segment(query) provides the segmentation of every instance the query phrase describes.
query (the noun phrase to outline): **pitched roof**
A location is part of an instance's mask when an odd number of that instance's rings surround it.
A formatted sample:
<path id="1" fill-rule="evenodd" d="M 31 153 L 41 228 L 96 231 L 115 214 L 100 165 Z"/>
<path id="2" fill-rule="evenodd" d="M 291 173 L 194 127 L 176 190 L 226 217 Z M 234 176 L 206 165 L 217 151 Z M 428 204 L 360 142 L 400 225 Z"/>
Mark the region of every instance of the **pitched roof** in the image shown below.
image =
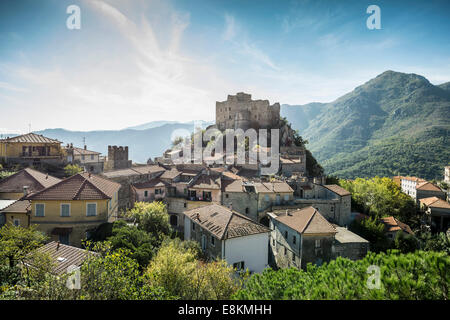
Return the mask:
<path id="1" fill-rule="evenodd" d="M 100 154 L 102 153 L 94 151 L 88 150 L 83 148 L 73 147 L 74 154 L 87 155 L 95 155 Z"/>
<path id="2" fill-rule="evenodd" d="M 18 193 L 23 192 L 23 186 L 29 186 L 29 192 L 36 192 L 53 185 L 61 181 L 60 179 L 54 177 L 49 175 L 30 168 L 26 168 L 4 179 L 0 180 L 0 192 L 7 192 Z"/>
<path id="3" fill-rule="evenodd" d="M 0 208 L 0 212 L 3 213 L 27 213 L 29 210 L 31 206 L 31 202 L 28 200 L 19 200 L 15 201 L 6 207 L 2 208 Z"/>
<path id="4" fill-rule="evenodd" d="M 424 204 L 429 207 L 433 208 L 450 209 L 450 203 L 447 202 L 447 201 L 440 199 L 436 197 L 432 197 L 428 198 L 420 199 L 420 202 Z"/>
<path id="5" fill-rule="evenodd" d="M 426 180 L 424 180 L 424 179 L 413 176 L 399 176 L 400 180 L 406 180 L 416 182 L 426 182 Z"/>
<path id="6" fill-rule="evenodd" d="M 130 168 L 114 170 L 112 171 L 103 172 L 102 175 L 106 176 L 108 178 L 114 178 L 123 177 L 134 176 L 138 175 L 151 174 L 165 171 L 165 169 L 157 165 L 145 165 L 143 166 L 139 166 Z"/>
<path id="7" fill-rule="evenodd" d="M 351 193 L 345 189 L 340 186 L 335 184 L 330 184 L 332 185 L 323 185 L 324 187 L 333 192 L 341 196 L 344 196 L 351 195 Z"/>
<path id="8" fill-rule="evenodd" d="M 134 188 L 139 189 L 151 188 L 158 187 L 162 187 L 169 186 L 170 184 L 161 180 L 160 178 L 155 178 L 145 182 L 132 184 Z"/>
<path id="9" fill-rule="evenodd" d="M 200 189 L 221 189 L 220 178 L 221 177 L 202 174 L 204 175 L 199 176 L 192 184 L 189 188 Z"/>
<path id="10" fill-rule="evenodd" d="M 416 190 L 433 191 L 443 191 L 440 188 L 429 182 L 425 181 L 423 182 L 422 182 L 417 185 L 416 186 Z"/>
<path id="11" fill-rule="evenodd" d="M 34 194 L 27 196 L 26 199 L 35 200 L 85 200 L 108 199 L 112 198 L 115 192 L 119 191 L 120 184 L 93 174 L 87 173 L 79 173 L 64 180 L 48 188 L 42 190 Z"/>
<path id="12" fill-rule="evenodd" d="M 6 200 L 0 199 L 0 211 L 1 211 L 11 205 L 15 203 L 16 202 L 18 201 L 16 200 Z"/>
<path id="13" fill-rule="evenodd" d="M 33 133 L 29 133 L 27 134 L 21 135 L 14 137 L 4 139 L 0 140 L 0 142 L 17 143 L 55 143 L 60 144 L 61 142 L 55 139 L 53 139 L 46 137 L 45 136 Z"/>
<path id="14" fill-rule="evenodd" d="M 300 209 L 292 211 L 287 214 L 285 213 L 276 217 L 275 219 L 295 230 L 302 234 L 334 234 L 338 231 L 321 215 L 319 211 L 312 207 L 308 207 L 306 208 Z"/>
<path id="15" fill-rule="evenodd" d="M 385 226 L 385 231 L 388 232 L 393 232 L 401 230 L 410 234 L 414 234 L 413 233 L 410 227 L 406 224 L 398 220 L 392 216 L 388 216 L 390 217 L 385 217 L 380 219 L 380 220 Z"/>
<path id="16" fill-rule="evenodd" d="M 340 243 L 370 243 L 367 240 L 352 232 L 346 228 L 335 225 L 335 228 L 337 232 L 335 236 L 335 239 Z"/>
<path id="17" fill-rule="evenodd" d="M 285 192 L 283 193 L 289 192 L 293 192 L 293 190 L 286 182 L 282 181 L 277 181 L 275 182 L 258 182 L 254 183 L 255 188 L 257 193 L 272 193 Z"/>
<path id="18" fill-rule="evenodd" d="M 160 178 L 165 179 L 169 179 L 171 180 L 175 178 L 181 174 L 182 172 L 177 170 L 176 168 L 171 168 L 173 169 L 167 170 L 160 176 Z"/>
<path id="19" fill-rule="evenodd" d="M 69 267 L 73 265 L 80 267 L 86 259 L 90 256 L 94 256 L 98 255 L 98 253 L 63 244 L 59 244 L 58 248 L 58 242 L 53 241 L 37 249 L 38 252 L 48 254 L 55 265 L 53 269 L 53 273 L 58 274 L 63 274 L 67 272 Z"/>
<path id="20" fill-rule="evenodd" d="M 222 176 L 223 176 L 230 179 L 237 180 L 247 180 L 246 178 L 238 175 L 232 172 L 228 171 L 224 171 L 222 172 Z"/>
<path id="21" fill-rule="evenodd" d="M 243 181 L 241 180 L 223 180 L 222 183 L 222 191 L 225 192 L 244 192 L 243 185 Z"/>
<path id="22" fill-rule="evenodd" d="M 253 220 L 226 207 L 216 204 L 208 205 L 185 211 L 184 214 L 194 222 L 198 224 L 205 229 L 221 240 L 229 239 L 262 233 L 267 233 L 271 231 L 263 225 L 253 221 Z"/>

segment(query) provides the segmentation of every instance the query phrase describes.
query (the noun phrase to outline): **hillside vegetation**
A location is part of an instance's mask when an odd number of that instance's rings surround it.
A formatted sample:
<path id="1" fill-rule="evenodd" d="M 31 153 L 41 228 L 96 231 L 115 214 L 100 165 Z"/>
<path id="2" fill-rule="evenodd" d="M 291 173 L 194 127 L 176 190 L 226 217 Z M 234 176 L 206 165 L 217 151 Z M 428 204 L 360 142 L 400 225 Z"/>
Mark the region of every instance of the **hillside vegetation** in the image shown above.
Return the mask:
<path id="1" fill-rule="evenodd" d="M 328 104 L 310 104 L 302 106 L 282 106 L 282 115 L 287 117 L 305 139 L 309 140 L 309 149 L 323 166 L 328 174 L 336 175 L 343 178 L 402 175 L 416 175 L 429 179 L 442 178 L 444 168 L 450 158 L 449 136 L 450 130 L 450 97 L 449 82 L 436 87 L 420 75 L 386 71 L 353 91 Z"/>

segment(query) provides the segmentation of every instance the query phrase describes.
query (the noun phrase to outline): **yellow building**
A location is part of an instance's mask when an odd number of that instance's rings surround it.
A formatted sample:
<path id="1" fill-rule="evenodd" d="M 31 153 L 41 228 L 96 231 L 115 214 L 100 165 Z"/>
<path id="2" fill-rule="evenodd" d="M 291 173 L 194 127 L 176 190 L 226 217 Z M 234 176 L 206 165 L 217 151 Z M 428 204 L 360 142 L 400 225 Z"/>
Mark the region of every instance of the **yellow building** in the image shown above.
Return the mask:
<path id="1" fill-rule="evenodd" d="M 48 234 L 52 240 L 57 240 L 62 243 L 80 247 L 82 240 L 88 238 L 90 232 L 103 223 L 116 221 L 118 212 L 118 192 L 120 188 L 120 184 L 114 182 L 89 173 L 80 173 L 64 180 L 50 187 L 31 195 L 27 196 L 26 199 L 31 201 L 30 208 L 30 225 L 37 225 L 38 229 Z"/>
<path id="2" fill-rule="evenodd" d="M 58 163 L 64 160 L 64 153 L 61 147 L 61 142 L 57 140 L 49 138 L 33 133 L 26 134 L 10 138 L 2 139 L 0 141 L 0 159 L 6 162 L 21 163 L 38 163 L 43 162 Z"/>

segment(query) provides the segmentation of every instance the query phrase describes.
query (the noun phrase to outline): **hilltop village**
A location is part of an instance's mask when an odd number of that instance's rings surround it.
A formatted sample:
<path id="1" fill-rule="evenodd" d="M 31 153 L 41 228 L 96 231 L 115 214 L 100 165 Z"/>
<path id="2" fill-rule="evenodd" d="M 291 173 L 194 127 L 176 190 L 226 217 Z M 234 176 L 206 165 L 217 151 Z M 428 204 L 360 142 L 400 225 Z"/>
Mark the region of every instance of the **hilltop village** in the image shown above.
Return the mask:
<path id="1" fill-rule="evenodd" d="M 305 268 L 308 263 L 319 265 L 340 257 L 356 260 L 364 258 L 371 248 L 369 241 L 348 228 L 353 221 L 366 218 L 363 214 L 352 209 L 352 193 L 327 177 L 306 148 L 301 138 L 281 116 L 279 102 L 271 105 L 268 100 L 252 100 L 250 93 L 230 94 L 226 101 L 216 103 L 216 123 L 211 127 L 222 131 L 229 129 L 280 129 L 279 169 L 275 175 L 266 176 L 261 174 L 261 163 L 238 165 L 198 163 L 175 164 L 171 157 L 182 151 L 174 146 L 146 164 L 135 164 L 128 158 L 128 146 L 108 146 L 108 156 L 89 150 L 86 145 L 78 147 L 32 133 L 0 140 L 0 159 L 3 169 L 15 172 L 0 180 L 0 224 L 27 227 L 34 225 L 49 236 L 51 246 L 57 244 L 79 248 L 108 224 L 121 220 L 132 223 L 125 214 L 139 203 L 163 202 L 170 224 L 181 239 L 197 241 L 206 259 L 223 259 L 236 269 L 259 273 L 269 266 L 275 268 Z M 434 184 L 419 178 L 398 176 L 393 178 L 403 192 L 413 198 L 434 231 L 447 231 L 450 213 L 448 195 Z M 392 216 L 379 220 L 385 227 L 384 232 L 388 238 L 395 239 L 397 233 L 413 235 L 411 227 Z M 445 181 L 450 182 L 450 167 L 445 167 Z"/>

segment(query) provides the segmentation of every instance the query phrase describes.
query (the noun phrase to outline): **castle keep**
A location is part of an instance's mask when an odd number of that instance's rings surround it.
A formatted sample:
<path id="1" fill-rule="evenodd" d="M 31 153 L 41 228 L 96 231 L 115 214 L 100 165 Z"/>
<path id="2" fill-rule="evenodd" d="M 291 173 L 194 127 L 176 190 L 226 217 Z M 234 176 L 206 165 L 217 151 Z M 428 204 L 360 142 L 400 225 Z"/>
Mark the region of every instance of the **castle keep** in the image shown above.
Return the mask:
<path id="1" fill-rule="evenodd" d="M 105 171 L 115 170 L 122 169 L 130 168 L 132 165 L 132 161 L 128 159 L 128 146 L 122 147 L 123 146 L 116 147 L 118 146 L 108 146 L 108 156 L 107 161 L 105 164 Z"/>
<path id="2" fill-rule="evenodd" d="M 278 127 L 280 116 L 280 104 L 278 103 L 271 105 L 268 100 L 252 100 L 250 94 L 241 92 L 234 95 L 228 95 L 227 100 L 222 102 L 216 102 L 216 124 L 219 130 L 232 129 L 241 129 L 246 130 L 250 128 L 258 129 L 261 128 L 274 128 Z"/>

